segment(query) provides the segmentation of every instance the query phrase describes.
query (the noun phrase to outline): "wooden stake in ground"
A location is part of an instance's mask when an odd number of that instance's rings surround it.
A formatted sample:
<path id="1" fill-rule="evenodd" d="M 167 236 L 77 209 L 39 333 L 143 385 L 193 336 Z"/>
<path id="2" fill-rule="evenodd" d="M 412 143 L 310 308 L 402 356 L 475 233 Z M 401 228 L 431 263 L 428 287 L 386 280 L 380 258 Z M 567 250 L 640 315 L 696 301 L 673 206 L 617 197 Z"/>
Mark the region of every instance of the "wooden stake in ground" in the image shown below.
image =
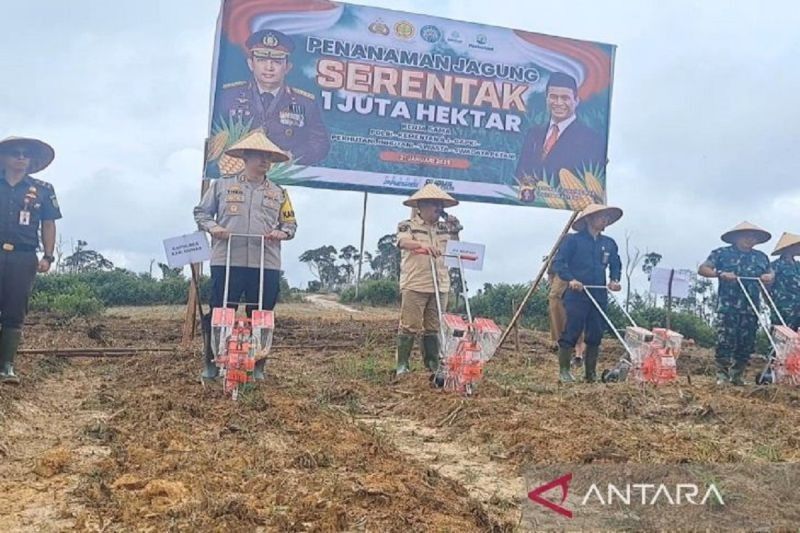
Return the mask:
<path id="1" fill-rule="evenodd" d="M 202 310 L 199 295 L 199 277 L 202 271 L 202 264 L 191 264 L 192 276 L 190 280 L 189 292 L 187 296 L 187 305 L 182 334 L 182 346 L 189 346 L 196 332 L 196 324 L 197 318 L 196 311 L 199 307 L 202 315 Z M 201 199 L 210 185 L 210 181 L 203 178 L 201 188 Z"/>
<path id="2" fill-rule="evenodd" d="M 549 267 L 552 261 L 554 256 L 572 225 L 579 214 L 579 211 L 574 211 L 547 257 L 546 261 L 543 263 L 537 276 L 534 280 L 530 288 L 522 300 L 502 336 L 495 351 L 496 352 L 500 349 L 507 338 L 510 332 L 516 325 L 528 300 L 537 289 L 542 279 Z"/>

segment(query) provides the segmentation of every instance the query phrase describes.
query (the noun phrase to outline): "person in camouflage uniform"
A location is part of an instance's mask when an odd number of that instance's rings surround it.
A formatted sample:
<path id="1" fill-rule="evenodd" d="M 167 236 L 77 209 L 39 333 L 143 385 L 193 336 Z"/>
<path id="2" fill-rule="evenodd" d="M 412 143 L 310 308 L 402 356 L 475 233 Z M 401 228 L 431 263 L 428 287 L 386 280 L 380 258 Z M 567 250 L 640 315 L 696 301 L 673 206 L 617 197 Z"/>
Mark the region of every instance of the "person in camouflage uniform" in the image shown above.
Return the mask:
<path id="1" fill-rule="evenodd" d="M 771 235 L 766 231 L 746 221 L 721 236 L 722 240 L 731 245 L 713 250 L 706 261 L 700 266 L 698 273 L 702 276 L 710 278 L 719 278 L 718 299 L 715 324 L 717 332 L 716 362 L 717 370 L 717 384 L 731 383 L 735 385 L 744 385 L 744 373 L 754 349 L 758 324 L 758 318 L 739 285 L 738 278 L 759 277 L 764 284 L 768 285 L 773 282 L 774 278 L 767 255 L 753 247 L 770 240 Z M 758 306 L 760 302 L 760 286 L 755 280 L 742 280 L 747 291 L 754 304 Z"/>
<path id="2" fill-rule="evenodd" d="M 774 302 L 788 326 L 795 330 L 800 329 L 800 262 L 794 258 L 800 254 L 800 235 L 784 233 L 778 243 L 772 255 L 780 257 L 770 265 L 775 274 L 775 282 L 769 289 Z"/>

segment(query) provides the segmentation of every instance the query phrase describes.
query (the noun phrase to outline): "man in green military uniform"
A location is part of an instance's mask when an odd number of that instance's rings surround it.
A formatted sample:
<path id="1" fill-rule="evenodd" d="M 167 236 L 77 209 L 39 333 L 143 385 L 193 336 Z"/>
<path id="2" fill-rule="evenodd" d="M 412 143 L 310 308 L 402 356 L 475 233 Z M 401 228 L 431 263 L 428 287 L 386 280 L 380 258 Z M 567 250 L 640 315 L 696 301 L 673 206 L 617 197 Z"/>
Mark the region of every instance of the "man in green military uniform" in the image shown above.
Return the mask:
<path id="1" fill-rule="evenodd" d="M 717 367 L 717 384 L 731 383 L 735 385 L 745 385 L 744 373 L 755 347 L 758 318 L 739 285 L 739 278 L 759 277 L 764 284 L 769 285 L 775 280 L 767 255 L 753 247 L 766 242 L 772 237 L 768 232 L 745 221 L 721 236 L 722 240 L 731 245 L 713 250 L 706 261 L 700 266 L 698 272 L 701 276 L 719 279 L 717 314 L 715 324 L 717 331 L 716 363 Z M 758 283 L 752 280 L 742 280 L 749 296 L 757 307 L 760 302 L 760 288 Z"/>
<path id="2" fill-rule="evenodd" d="M 435 260 L 441 307 L 445 310 L 450 286 L 449 273 L 443 257 L 448 240 L 458 240 L 461 226 L 457 218 L 443 213 L 443 208 L 456 206 L 459 202 L 434 184 L 427 184 L 403 203 L 414 209 L 414 217 L 399 223 L 396 237 L 398 246 L 401 250 L 400 288 L 401 292 L 401 314 L 397 341 L 396 372 L 398 376 L 409 371 L 409 361 L 416 335 L 422 333 L 422 352 L 425 365 L 429 371 L 435 372 L 439 364 L 439 335 L 440 327 L 430 257 Z"/>
<path id="3" fill-rule="evenodd" d="M 788 233 L 784 233 L 780 239 L 772 255 L 780 257 L 771 264 L 775 277 L 774 283 L 770 288 L 771 295 L 776 306 L 789 327 L 797 331 L 800 326 L 800 261 L 794 258 L 800 254 L 800 235 Z"/>
<path id="4" fill-rule="evenodd" d="M 55 259 L 53 255 L 56 239 L 56 222 L 61 216 L 53 185 L 29 176 L 46 168 L 54 158 L 54 150 L 47 144 L 37 139 L 10 137 L 0 142 L 0 326 L 0 382 L 15 384 L 20 382 L 14 370 L 14 363 L 20 342 L 31 289 L 36 273 L 48 271 Z M 41 259 L 37 258 L 40 230 L 44 253 Z"/>

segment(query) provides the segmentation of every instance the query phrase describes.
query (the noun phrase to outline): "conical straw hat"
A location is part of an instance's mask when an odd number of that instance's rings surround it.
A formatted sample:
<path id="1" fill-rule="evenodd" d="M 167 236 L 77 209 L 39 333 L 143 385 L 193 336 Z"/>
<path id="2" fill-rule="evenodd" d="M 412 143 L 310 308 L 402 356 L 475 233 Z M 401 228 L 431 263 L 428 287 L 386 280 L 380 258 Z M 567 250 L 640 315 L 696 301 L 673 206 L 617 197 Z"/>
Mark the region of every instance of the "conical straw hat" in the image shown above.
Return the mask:
<path id="1" fill-rule="evenodd" d="M 771 234 L 765 230 L 751 223 L 744 221 L 732 229 L 722 234 L 721 239 L 729 244 L 733 244 L 736 236 L 742 232 L 752 232 L 758 234 L 759 244 L 769 241 L 771 238 Z"/>
<path id="2" fill-rule="evenodd" d="M 0 152 L 15 147 L 20 147 L 29 151 L 33 154 L 27 173 L 32 174 L 40 171 L 48 166 L 53 160 L 55 156 L 54 149 L 48 144 L 38 139 L 10 136 L 0 142 Z"/>
<path id="3" fill-rule="evenodd" d="M 578 217 L 572 225 L 572 229 L 576 231 L 582 231 L 586 226 L 588 217 L 598 213 L 606 213 L 610 216 L 609 225 L 610 225 L 618 221 L 622 217 L 623 212 L 620 208 L 608 206 L 600 204 L 590 204 L 583 209 Z"/>
<path id="4" fill-rule="evenodd" d="M 796 247 L 800 246 L 800 235 L 784 232 L 778 242 L 772 255 L 781 255 L 785 251 L 791 247 L 795 246 Z M 800 253 L 800 248 L 798 248 L 797 253 Z"/>
<path id="5" fill-rule="evenodd" d="M 230 156 L 243 159 L 246 150 L 263 152 L 267 154 L 271 162 L 283 162 L 288 160 L 289 156 L 269 139 L 268 139 L 261 128 L 255 130 L 237 142 L 224 153 Z"/>
<path id="6" fill-rule="evenodd" d="M 403 202 L 403 205 L 416 208 L 420 200 L 433 200 L 441 202 L 445 208 L 458 205 L 459 202 L 436 185 L 432 184 L 427 184 L 417 191 L 409 198 Z"/>

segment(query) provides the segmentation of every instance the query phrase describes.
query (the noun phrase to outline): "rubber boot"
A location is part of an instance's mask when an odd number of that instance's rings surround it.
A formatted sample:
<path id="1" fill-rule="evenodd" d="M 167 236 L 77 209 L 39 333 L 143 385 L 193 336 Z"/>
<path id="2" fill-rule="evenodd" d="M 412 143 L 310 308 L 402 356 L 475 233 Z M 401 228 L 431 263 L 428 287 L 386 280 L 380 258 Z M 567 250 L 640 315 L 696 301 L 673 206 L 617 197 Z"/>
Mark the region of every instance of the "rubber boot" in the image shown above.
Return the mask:
<path id="1" fill-rule="evenodd" d="M 562 383 L 574 383 L 575 379 L 570 371 L 571 365 L 571 361 L 573 349 L 571 348 L 560 347 L 558 352 L 559 362 L 559 381 Z"/>
<path id="2" fill-rule="evenodd" d="M 585 377 L 585 381 L 588 383 L 595 383 L 597 378 L 596 375 L 596 368 L 599 355 L 599 346 L 586 346 L 584 357 Z"/>
<path id="3" fill-rule="evenodd" d="M 14 371 L 14 362 L 21 339 L 22 329 L 9 328 L 4 327 L 0 333 L 0 368 L 2 371 L 2 377 L 0 377 L 0 382 L 10 384 L 19 384 L 19 378 Z"/>
<path id="4" fill-rule="evenodd" d="M 397 335 L 396 358 L 396 375 L 401 375 L 410 372 L 409 362 L 415 339 L 414 335 L 402 334 Z"/>
<path id="5" fill-rule="evenodd" d="M 203 317 L 201 321 L 204 346 L 204 368 L 201 374 L 201 379 L 210 380 L 216 379 L 219 375 L 219 369 L 216 364 L 214 354 L 211 345 L 211 314 Z"/>
<path id="6" fill-rule="evenodd" d="M 730 381 L 732 385 L 739 386 L 743 386 L 748 384 L 744 379 L 744 375 L 747 365 L 748 361 L 736 361 L 733 366 L 730 373 Z"/>
<path id="7" fill-rule="evenodd" d="M 730 382 L 730 376 L 729 372 L 730 366 L 730 361 L 727 359 L 717 359 L 716 362 L 717 371 L 716 374 L 716 384 L 721 386 L 726 384 Z"/>
<path id="8" fill-rule="evenodd" d="M 267 360 L 268 359 L 264 358 L 256 361 L 254 370 L 253 377 L 256 381 L 261 381 L 265 380 L 265 374 L 264 370 Z"/>
<path id="9" fill-rule="evenodd" d="M 439 366 L 439 339 L 437 334 L 424 334 L 422 345 L 423 358 L 425 365 L 429 371 L 436 372 Z"/>

